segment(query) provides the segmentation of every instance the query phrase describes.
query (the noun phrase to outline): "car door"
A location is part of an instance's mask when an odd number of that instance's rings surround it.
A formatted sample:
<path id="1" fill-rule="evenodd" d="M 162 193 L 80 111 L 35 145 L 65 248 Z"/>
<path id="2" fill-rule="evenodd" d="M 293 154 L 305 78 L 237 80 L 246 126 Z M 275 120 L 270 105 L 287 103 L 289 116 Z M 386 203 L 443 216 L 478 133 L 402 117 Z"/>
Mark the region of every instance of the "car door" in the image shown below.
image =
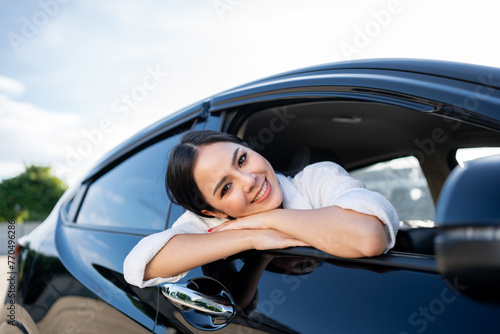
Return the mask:
<path id="1" fill-rule="evenodd" d="M 440 333 L 449 331 L 466 333 L 476 330 L 487 333 L 495 332 L 495 318 L 499 311 L 498 307 L 475 301 L 462 295 L 463 290 L 467 288 L 458 281 L 450 282 L 444 280 L 436 271 L 433 257 L 414 254 L 388 254 L 375 260 L 351 261 L 296 250 L 279 252 L 266 252 L 258 254 L 245 254 L 240 257 L 213 264 L 211 268 L 192 271 L 185 279 L 197 283 L 204 277 L 211 277 L 227 287 L 235 301 L 235 317 L 224 327 L 217 330 L 222 333 L 358 333 L 374 332 L 395 333 Z M 189 311 L 177 309 L 170 303 L 160 299 L 161 314 L 167 310 L 183 324 L 188 332 L 201 333 L 201 324 L 188 315 Z M 165 320 L 160 313 L 159 323 Z"/>

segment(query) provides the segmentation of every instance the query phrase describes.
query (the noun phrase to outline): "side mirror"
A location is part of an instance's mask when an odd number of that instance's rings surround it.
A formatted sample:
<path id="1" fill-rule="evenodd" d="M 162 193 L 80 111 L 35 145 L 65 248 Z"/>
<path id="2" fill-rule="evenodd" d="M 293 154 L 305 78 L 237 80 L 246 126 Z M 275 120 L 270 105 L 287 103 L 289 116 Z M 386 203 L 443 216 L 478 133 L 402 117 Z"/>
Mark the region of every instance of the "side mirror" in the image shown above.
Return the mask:
<path id="1" fill-rule="evenodd" d="M 440 229 L 435 241 L 435 246 L 439 272 L 452 284 L 461 286 L 460 292 L 468 296 L 483 300 L 500 301 L 500 155 L 476 160 L 463 168 L 457 167 L 450 175 L 442 189 L 436 211 L 436 223 Z"/>

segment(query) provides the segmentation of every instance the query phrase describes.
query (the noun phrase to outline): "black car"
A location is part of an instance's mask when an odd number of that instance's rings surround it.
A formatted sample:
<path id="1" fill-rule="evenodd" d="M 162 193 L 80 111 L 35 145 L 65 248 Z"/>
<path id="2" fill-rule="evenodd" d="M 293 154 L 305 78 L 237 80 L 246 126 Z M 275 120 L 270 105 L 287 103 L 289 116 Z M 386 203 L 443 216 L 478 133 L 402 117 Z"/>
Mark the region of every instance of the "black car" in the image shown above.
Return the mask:
<path id="1" fill-rule="evenodd" d="M 17 243 L 13 293 L 7 295 L 1 333 L 200 333 L 207 331 L 229 333 L 498 333 L 500 310 L 500 159 L 499 155 L 473 160 L 472 154 L 497 152 L 500 147 L 500 69 L 464 64 L 425 60 L 394 60 L 388 59 L 336 63 L 293 71 L 250 83 L 216 95 L 169 116 L 132 137 L 107 155 L 83 180 L 66 192 L 44 223 Z M 308 247 L 269 251 L 250 251 L 194 269 L 180 282 L 142 289 L 125 283 L 122 266 L 126 255 L 144 236 L 166 229 L 183 213 L 183 209 L 169 202 L 165 192 L 164 177 L 169 151 L 185 132 L 194 129 L 211 129 L 236 134 L 269 160 L 276 170 L 291 175 L 312 162 L 334 161 L 389 199 L 397 209 L 401 220 L 396 246 L 385 255 L 370 258 L 348 259 L 332 256 Z"/>

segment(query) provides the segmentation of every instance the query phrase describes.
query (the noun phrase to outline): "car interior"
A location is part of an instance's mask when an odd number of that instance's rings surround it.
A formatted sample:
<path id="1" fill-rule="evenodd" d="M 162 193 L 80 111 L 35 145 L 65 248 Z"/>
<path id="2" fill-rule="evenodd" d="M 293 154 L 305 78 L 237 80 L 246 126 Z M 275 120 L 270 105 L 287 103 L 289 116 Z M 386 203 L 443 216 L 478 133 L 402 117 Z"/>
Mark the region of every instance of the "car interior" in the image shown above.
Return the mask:
<path id="1" fill-rule="evenodd" d="M 500 147 L 499 132 L 430 112 L 415 111 L 401 106 L 354 100 L 324 100 L 312 102 L 298 102 L 294 104 L 246 107 L 228 115 L 230 120 L 225 130 L 236 134 L 269 160 L 277 172 L 292 176 L 310 163 L 322 161 L 332 161 L 339 164 L 356 177 L 363 174 L 355 172 L 366 169 L 376 181 L 371 184 L 378 184 L 378 189 L 394 204 L 401 218 L 401 227 L 393 251 L 434 255 L 434 240 L 436 229 L 433 220 L 434 209 L 441 189 L 450 172 L 457 164 L 455 157 L 457 149 L 473 147 Z M 409 157 L 416 161 L 415 168 L 422 173 L 422 179 L 412 185 L 407 182 L 410 172 L 404 175 L 403 168 L 392 170 L 392 175 L 400 173 L 399 180 L 389 180 L 391 173 L 377 171 L 378 164 Z M 395 201 L 404 202 L 404 206 L 413 208 L 407 214 L 401 212 Z M 428 202 L 422 206 L 416 202 L 426 195 Z M 370 182 L 364 182 L 370 190 Z"/>

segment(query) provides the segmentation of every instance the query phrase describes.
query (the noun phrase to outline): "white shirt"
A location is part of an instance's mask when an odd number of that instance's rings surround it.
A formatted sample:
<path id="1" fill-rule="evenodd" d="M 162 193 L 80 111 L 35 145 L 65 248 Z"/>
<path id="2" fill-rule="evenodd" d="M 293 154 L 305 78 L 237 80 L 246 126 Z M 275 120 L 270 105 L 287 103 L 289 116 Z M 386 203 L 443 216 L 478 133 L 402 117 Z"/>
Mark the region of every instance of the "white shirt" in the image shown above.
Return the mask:
<path id="1" fill-rule="evenodd" d="M 320 162 L 306 167 L 293 178 L 277 174 L 281 189 L 283 193 L 283 208 L 288 209 L 313 209 L 331 206 L 335 206 L 378 217 L 384 223 L 389 241 L 386 252 L 395 245 L 395 236 L 399 227 L 399 218 L 392 204 L 381 194 L 366 189 L 362 182 L 353 178 L 340 166 L 331 162 Z M 226 218 L 205 218 L 188 211 L 179 217 L 170 229 L 150 235 L 144 238 L 133 248 L 124 261 L 124 272 L 125 280 L 131 284 L 142 288 L 168 282 L 175 282 L 184 277 L 188 272 L 183 273 L 177 276 L 166 278 L 159 277 L 144 281 L 145 266 L 174 235 L 185 233 L 207 233 L 208 229 L 215 227 L 226 221 Z"/>

